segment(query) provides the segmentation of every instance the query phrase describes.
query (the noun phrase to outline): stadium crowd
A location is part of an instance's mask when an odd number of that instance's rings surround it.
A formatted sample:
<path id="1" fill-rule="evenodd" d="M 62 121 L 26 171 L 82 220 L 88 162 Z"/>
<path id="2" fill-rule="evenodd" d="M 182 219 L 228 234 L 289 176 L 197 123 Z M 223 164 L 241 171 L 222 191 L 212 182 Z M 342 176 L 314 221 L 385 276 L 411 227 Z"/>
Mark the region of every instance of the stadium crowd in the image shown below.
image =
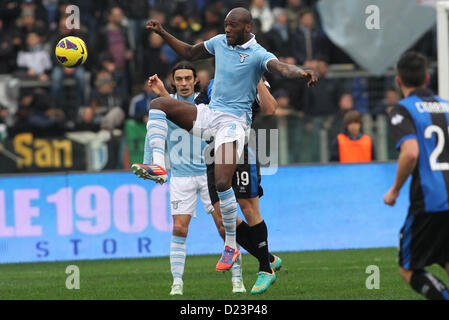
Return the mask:
<path id="1" fill-rule="evenodd" d="M 272 91 L 280 106 L 277 116 L 292 115 L 328 115 L 355 109 L 363 113 L 384 113 L 401 97 L 393 84 L 393 78 L 375 77 L 351 77 L 344 80 L 326 77 L 330 65 L 341 64 L 357 65 L 347 54 L 332 43 L 326 36 L 321 26 L 316 0 L 135 0 L 131 1 L 119 0 L 1 0 L 0 5 L 0 75 L 5 74 L 11 75 L 21 83 L 31 83 L 30 87 L 21 85 L 17 110 L 12 110 L 6 105 L 0 105 L 0 123 L 7 127 L 8 137 L 26 131 L 45 136 L 59 135 L 67 131 L 80 130 L 96 131 L 103 129 L 121 128 L 125 120 L 131 118 L 145 120 L 149 101 L 156 96 L 146 85 L 147 76 L 156 74 L 168 84 L 169 70 L 180 58 L 163 41 L 157 34 L 147 32 L 144 26 L 148 18 L 158 18 L 170 32 L 187 43 L 195 43 L 206 40 L 222 32 L 224 17 L 229 10 L 238 6 L 248 7 L 255 20 L 253 31 L 259 43 L 284 61 L 316 69 L 322 78 L 316 87 L 306 90 L 304 82 L 293 80 L 282 80 L 267 74 Z M 79 36 L 87 42 L 88 58 L 86 64 L 74 69 L 63 68 L 55 59 L 54 49 L 59 39 L 69 35 Z M 436 60 L 435 29 L 431 29 L 412 47 L 432 60 Z M 205 86 L 213 75 L 213 58 L 196 64 L 201 85 Z M 66 8 L 75 4 L 80 10 L 81 23 L 78 30 L 68 28 L 67 20 L 73 19 L 72 12 Z M 67 85 L 66 79 L 72 79 L 71 85 Z"/>

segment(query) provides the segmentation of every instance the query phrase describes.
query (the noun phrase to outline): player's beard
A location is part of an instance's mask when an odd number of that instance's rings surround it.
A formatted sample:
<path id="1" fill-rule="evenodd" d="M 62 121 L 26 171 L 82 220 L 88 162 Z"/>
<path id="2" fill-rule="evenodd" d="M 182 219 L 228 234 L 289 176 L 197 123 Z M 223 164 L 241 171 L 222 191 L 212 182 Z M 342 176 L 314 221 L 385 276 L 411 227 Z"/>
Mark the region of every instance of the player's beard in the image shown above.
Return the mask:
<path id="1" fill-rule="evenodd" d="M 242 32 L 237 34 L 231 35 L 231 38 L 234 40 L 233 43 L 229 43 L 229 41 L 227 41 L 230 46 L 242 45 L 244 42 L 244 33 Z"/>

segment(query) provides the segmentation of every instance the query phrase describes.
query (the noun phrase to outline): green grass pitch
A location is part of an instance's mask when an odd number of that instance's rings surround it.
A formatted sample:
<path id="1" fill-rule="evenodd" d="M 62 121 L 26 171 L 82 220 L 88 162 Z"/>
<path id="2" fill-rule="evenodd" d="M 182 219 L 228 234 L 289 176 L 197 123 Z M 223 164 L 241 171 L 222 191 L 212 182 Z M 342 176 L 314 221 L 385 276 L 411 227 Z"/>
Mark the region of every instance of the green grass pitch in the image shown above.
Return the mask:
<path id="1" fill-rule="evenodd" d="M 256 279 L 257 267 L 256 259 L 247 254 L 243 255 L 243 275 L 247 293 L 243 294 L 232 294 L 231 273 L 215 271 L 215 265 L 219 255 L 187 256 L 184 278 L 184 296 L 171 297 L 169 293 L 172 279 L 168 257 L 158 258 L 124 259 L 85 261 L 12 264 L 0 265 L 0 299 L 138 299 L 159 300 L 181 299 L 193 300 L 197 299 L 208 300 L 234 299 L 243 300 L 247 299 L 294 300 L 304 299 L 333 300 L 360 299 L 364 300 L 393 299 L 423 299 L 416 293 L 400 278 L 397 263 L 397 250 L 392 247 L 379 249 L 312 251 L 296 252 L 281 252 L 277 254 L 283 259 L 283 267 L 277 274 L 277 282 L 262 295 L 250 295 L 250 290 Z M 65 285 L 68 276 L 65 272 L 67 266 L 72 264 L 77 265 L 80 271 L 80 290 L 68 290 Z M 380 289 L 366 289 L 365 283 L 368 276 L 365 269 L 370 265 L 377 265 L 380 271 Z M 428 269 L 448 284 L 447 276 L 441 268 L 434 266 Z"/>

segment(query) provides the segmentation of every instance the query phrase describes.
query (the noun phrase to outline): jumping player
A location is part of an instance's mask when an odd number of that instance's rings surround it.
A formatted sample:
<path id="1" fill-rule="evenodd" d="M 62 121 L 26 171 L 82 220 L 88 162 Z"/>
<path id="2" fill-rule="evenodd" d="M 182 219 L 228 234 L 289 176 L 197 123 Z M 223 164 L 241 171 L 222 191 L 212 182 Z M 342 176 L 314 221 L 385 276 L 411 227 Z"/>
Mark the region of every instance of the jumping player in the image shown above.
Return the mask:
<path id="1" fill-rule="evenodd" d="M 247 223 L 238 217 L 236 221 L 236 231 L 237 243 L 244 248 L 259 261 L 259 272 L 267 272 L 276 271 L 280 269 L 282 265 L 282 261 L 279 257 L 268 252 L 268 246 L 259 245 L 259 243 L 266 240 L 267 236 L 263 234 L 264 228 L 259 228 L 265 224 L 261 216 L 259 208 L 259 198 L 263 196 L 263 189 L 261 185 L 260 165 L 257 156 L 257 151 L 252 149 L 247 142 L 244 147 L 244 162 L 238 164 L 232 182 L 232 187 L 239 205 L 245 218 Z M 277 102 L 270 92 L 268 82 L 261 79 L 257 86 L 257 95 L 252 107 L 252 119 L 254 120 L 257 113 L 261 112 L 266 115 L 270 115 L 274 114 L 278 106 Z M 225 232 L 223 226 L 220 212 L 219 199 L 215 186 L 214 167 L 214 163 L 207 162 L 207 177 L 210 197 L 214 208 L 214 219 L 217 227 L 224 236 Z M 195 100 L 197 104 L 202 103 L 209 104 L 214 80 L 212 79 L 207 87 L 202 90 Z M 259 288 L 253 288 L 252 292 L 257 293 L 265 291 L 268 286 L 263 286 Z M 213 153 L 213 147 L 209 145 L 212 151 L 207 150 L 205 153 Z"/>
<path id="2" fill-rule="evenodd" d="M 429 78 L 426 72 L 427 65 L 425 57 L 418 53 L 408 52 L 402 56 L 397 64 L 397 73 L 396 80 L 405 98 L 399 101 L 389 114 L 392 133 L 396 143 L 396 147 L 400 152 L 395 180 L 393 185 L 384 196 L 384 201 L 387 205 L 394 206 L 400 190 L 408 177 L 412 175 L 410 191 L 410 204 L 407 217 L 400 233 L 399 263 L 401 277 L 417 292 L 429 299 L 449 300 L 449 291 L 443 282 L 431 273 L 423 269 L 427 266 L 437 263 L 449 273 L 449 127 L 449 102 L 435 95 L 429 90 L 425 88 Z"/>
<path id="3" fill-rule="evenodd" d="M 215 185 L 217 190 L 226 235 L 224 251 L 216 266 L 216 270 L 226 270 L 232 267 L 239 254 L 236 241 L 236 229 L 237 203 L 232 187 L 232 181 L 238 160 L 243 154 L 246 133 L 251 122 L 251 106 L 255 98 L 257 84 L 266 70 L 289 78 L 306 79 L 309 86 L 314 86 L 317 80 L 316 72 L 281 62 L 272 54 L 259 45 L 251 32 L 252 18 L 248 10 L 241 8 L 235 8 L 229 12 L 225 19 L 225 33 L 206 41 L 192 46 L 177 39 L 163 28 L 159 21 L 152 19 L 148 21 L 146 27 L 160 35 L 174 50 L 180 57 L 191 61 L 215 56 L 215 78 L 210 105 L 196 105 L 165 98 L 157 98 L 151 102 L 149 115 L 150 131 L 150 142 L 153 152 L 153 165 L 149 167 L 153 172 L 148 178 L 162 183 L 166 181 L 168 176 L 165 170 L 165 159 L 161 152 L 167 136 L 167 119 L 175 123 L 184 129 L 197 135 L 214 137 L 215 171 Z M 259 272 L 255 287 L 267 287 L 276 280 L 275 272 Z M 264 234 L 268 234 L 265 226 Z M 268 245 L 265 240 L 262 245 Z"/>
<path id="4" fill-rule="evenodd" d="M 168 120 L 168 135 L 178 130 L 175 134 L 177 138 L 180 134 L 189 138 L 183 141 L 189 149 L 195 143 L 202 148 L 199 152 L 190 154 L 171 152 L 178 141 L 167 140 L 167 147 L 170 158 L 172 173 L 170 189 L 171 212 L 173 220 L 173 230 L 170 249 L 170 260 L 173 282 L 170 295 L 183 295 L 183 276 L 186 257 L 186 240 L 191 217 L 195 215 L 196 202 L 199 195 L 206 212 L 212 214 L 214 210 L 208 194 L 206 168 L 202 154 L 206 145 L 201 139 L 190 134 Z M 174 66 L 171 72 L 176 93 L 171 95 L 166 90 L 161 80 L 155 74 L 149 78 L 149 85 L 158 96 L 185 101 L 194 102 L 194 98 L 198 96 L 199 87 L 195 69 L 190 63 L 180 62 Z M 151 163 L 152 153 L 149 146 L 150 136 L 148 127 L 146 138 L 143 164 L 133 164 L 131 168 L 136 175 L 142 178 L 146 178 L 148 174 L 148 168 L 147 164 Z M 231 269 L 233 290 L 234 293 L 246 292 L 242 279 L 241 262 L 239 258 Z"/>

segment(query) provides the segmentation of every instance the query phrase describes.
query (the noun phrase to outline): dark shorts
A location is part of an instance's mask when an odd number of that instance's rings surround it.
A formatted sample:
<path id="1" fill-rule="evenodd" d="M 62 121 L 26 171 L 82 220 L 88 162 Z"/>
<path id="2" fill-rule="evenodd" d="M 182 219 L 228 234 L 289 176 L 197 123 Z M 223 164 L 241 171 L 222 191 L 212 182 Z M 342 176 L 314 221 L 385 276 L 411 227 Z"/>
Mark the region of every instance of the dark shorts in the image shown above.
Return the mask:
<path id="1" fill-rule="evenodd" d="M 258 197 L 263 197 L 263 189 L 261 185 L 260 165 L 253 152 L 249 150 L 248 145 L 245 145 L 244 150 L 244 161 L 242 164 L 238 164 L 232 180 L 232 186 L 237 199 L 246 199 Z M 214 204 L 219 201 L 219 200 L 215 185 L 214 164 L 215 163 L 207 164 L 207 177 L 209 193 L 211 199 L 211 203 Z"/>
<path id="2" fill-rule="evenodd" d="M 422 269 L 436 263 L 443 267 L 449 260 L 449 211 L 444 212 L 409 214 L 400 232 L 399 265 L 404 268 L 410 270 Z"/>

